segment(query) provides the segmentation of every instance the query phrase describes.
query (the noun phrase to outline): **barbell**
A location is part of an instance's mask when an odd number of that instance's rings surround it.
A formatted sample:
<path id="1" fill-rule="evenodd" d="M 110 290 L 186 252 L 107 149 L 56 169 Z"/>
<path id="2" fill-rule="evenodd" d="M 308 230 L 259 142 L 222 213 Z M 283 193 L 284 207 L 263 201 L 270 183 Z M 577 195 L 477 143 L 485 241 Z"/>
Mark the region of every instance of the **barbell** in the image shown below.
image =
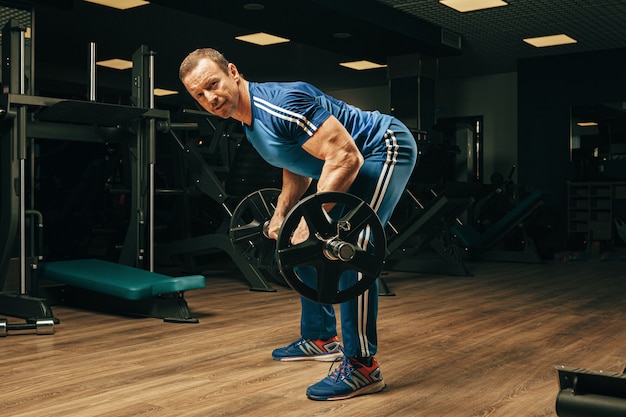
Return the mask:
<path id="1" fill-rule="evenodd" d="M 233 212 L 229 233 L 232 242 L 251 263 L 260 268 L 277 271 L 288 285 L 304 297 L 323 304 L 341 303 L 357 297 L 369 289 L 374 283 L 383 269 L 386 252 L 386 239 L 384 229 L 375 211 L 365 202 L 352 194 L 337 192 L 322 192 L 303 198 L 287 214 L 279 231 L 277 240 L 269 239 L 267 229 L 275 209 L 280 190 L 269 188 L 256 191 L 245 197 Z M 294 245 L 291 240 L 302 219 L 306 222 L 309 232 L 308 239 Z M 313 268 L 316 282 L 309 282 L 302 272 L 304 268 Z M 329 205 L 334 207 L 328 213 L 324 207 Z M 357 276 L 357 280 L 351 280 L 347 275 Z"/>

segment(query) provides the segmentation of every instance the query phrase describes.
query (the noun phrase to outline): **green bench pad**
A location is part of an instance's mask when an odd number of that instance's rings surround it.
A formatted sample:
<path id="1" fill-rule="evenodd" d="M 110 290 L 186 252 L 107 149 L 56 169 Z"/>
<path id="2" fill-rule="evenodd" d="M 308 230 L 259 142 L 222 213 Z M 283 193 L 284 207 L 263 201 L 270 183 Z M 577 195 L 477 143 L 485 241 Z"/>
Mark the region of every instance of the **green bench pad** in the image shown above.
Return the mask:
<path id="1" fill-rule="evenodd" d="M 41 277 L 60 282 L 73 286 L 131 300 L 145 299 L 162 294 L 196 289 L 205 287 L 205 278 L 201 275 L 197 275 L 178 277 L 173 277 L 121 264 L 94 259 L 82 259 L 66 261 L 46 262 L 41 264 Z"/>

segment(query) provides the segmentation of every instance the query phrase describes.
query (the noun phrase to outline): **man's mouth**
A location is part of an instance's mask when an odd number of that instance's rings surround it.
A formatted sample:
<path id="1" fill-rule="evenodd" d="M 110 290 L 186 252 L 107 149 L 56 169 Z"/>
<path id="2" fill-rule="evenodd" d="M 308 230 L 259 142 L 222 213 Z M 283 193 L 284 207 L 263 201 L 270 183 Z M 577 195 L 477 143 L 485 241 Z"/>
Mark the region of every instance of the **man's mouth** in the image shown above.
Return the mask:
<path id="1" fill-rule="evenodd" d="M 213 108 L 213 112 L 215 113 L 219 112 L 224 105 L 224 102 L 223 102 L 219 104 Z"/>

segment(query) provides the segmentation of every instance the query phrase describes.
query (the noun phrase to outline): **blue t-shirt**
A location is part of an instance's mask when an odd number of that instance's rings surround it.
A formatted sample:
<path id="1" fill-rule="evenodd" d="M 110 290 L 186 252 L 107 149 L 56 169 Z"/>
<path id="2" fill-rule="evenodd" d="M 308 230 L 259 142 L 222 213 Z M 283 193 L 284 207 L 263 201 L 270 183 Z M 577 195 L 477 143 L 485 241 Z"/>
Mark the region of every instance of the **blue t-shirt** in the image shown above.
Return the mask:
<path id="1" fill-rule="evenodd" d="M 278 83 L 259 83 L 249 82 L 252 111 L 252 124 L 248 126 L 244 124 L 244 132 L 247 138 L 263 158 L 273 165 L 310 178 L 319 179 L 324 161 L 316 158 L 304 150 L 302 146 L 316 131 L 319 126 L 331 115 L 335 116 L 351 135 L 364 157 L 373 152 L 379 152 L 384 141 L 383 136 L 391 123 L 392 117 L 376 111 L 364 111 L 332 97 L 324 93 L 310 84 L 302 82 Z"/>

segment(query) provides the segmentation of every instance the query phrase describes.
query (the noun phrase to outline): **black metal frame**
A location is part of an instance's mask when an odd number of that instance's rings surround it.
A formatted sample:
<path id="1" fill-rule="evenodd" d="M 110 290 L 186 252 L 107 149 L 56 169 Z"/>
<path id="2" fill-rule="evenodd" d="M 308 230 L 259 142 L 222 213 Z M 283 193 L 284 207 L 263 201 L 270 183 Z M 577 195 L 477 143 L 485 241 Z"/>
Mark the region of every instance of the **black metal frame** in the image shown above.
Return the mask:
<path id="1" fill-rule="evenodd" d="M 209 197 L 224 209 L 225 219 L 215 232 L 201 235 L 192 235 L 189 225 L 183 226 L 183 236 L 177 240 L 158 243 L 155 249 L 160 260 L 178 256 L 184 257 L 187 272 L 198 273 L 195 257 L 217 251 L 223 251 L 231 259 L 248 283 L 252 291 L 272 292 L 276 291 L 269 281 L 273 279 L 273 275 L 266 270 L 252 264 L 232 242 L 228 230 L 234 209 L 227 206 L 228 201 L 239 197 L 229 193 L 222 179 L 218 177 L 217 168 L 212 166 L 206 161 L 196 145 L 190 141 L 186 141 L 178 135 L 184 130 L 198 130 L 198 123 L 172 123 L 171 134 L 180 149 L 183 156 L 180 163 L 185 165 L 190 174 L 194 190 L 186 189 L 182 191 L 186 196 L 194 192 L 199 192 Z M 186 114 L 202 118 L 210 122 L 213 130 L 208 147 L 209 151 L 213 153 L 228 146 L 229 134 L 224 126 L 233 121 L 216 120 L 215 116 L 199 111 L 185 110 Z M 231 177 L 234 161 L 224 161 L 222 157 L 223 168 Z M 257 176 L 264 176 L 265 166 L 257 169 Z M 184 215 L 185 219 L 189 219 L 190 215 Z M 237 151 L 242 151 L 240 146 Z"/>
<path id="2" fill-rule="evenodd" d="M 472 275 L 464 261 L 462 252 L 449 233 L 448 226 L 451 221 L 467 209 L 473 200 L 466 198 L 451 198 L 442 193 L 426 204 L 420 203 L 408 188 L 405 192 L 409 199 L 416 201 L 417 205 L 412 216 L 401 227 L 402 232 L 394 234 L 388 232 L 387 259 L 387 270 L 418 272 L 466 276 Z M 436 256 L 424 256 L 423 250 L 426 245 L 430 246 Z"/>
<path id="3" fill-rule="evenodd" d="M 38 292 L 36 276 L 38 265 L 43 259 L 43 253 L 32 246 L 27 250 L 27 215 L 39 219 L 30 223 L 43 227 L 41 216 L 32 206 L 28 207 L 26 181 L 26 163 L 29 157 L 28 145 L 31 138 L 69 140 L 78 137 L 80 141 L 104 143 L 108 142 L 123 143 L 129 147 L 132 180 L 130 192 L 132 213 L 119 263 L 153 271 L 153 261 L 154 159 L 155 136 L 157 129 L 166 130 L 169 126 L 169 111 L 153 108 L 153 53 L 144 46 L 140 47 L 133 57 L 137 71 L 133 85 L 138 106 L 128 106 L 26 95 L 24 77 L 24 28 L 12 18 L 3 29 L 3 68 L 4 94 L 0 98 L 0 248 L 0 289 L 5 288 L 10 264 L 15 258 L 19 261 L 20 287 L 18 292 L 0 292 L 0 314 L 29 319 L 42 318 L 54 318 L 48 299 L 32 296 Z M 142 301 L 141 311 L 148 312 L 153 316 L 185 321 L 191 317 L 182 294 L 176 294 L 171 300 L 161 297 Z M 26 274 L 30 271 L 32 277 L 30 292 L 26 287 Z M 109 308 L 119 305 L 119 300 L 108 300 L 114 302 Z M 103 295 L 99 294 L 93 299 L 102 299 Z M 170 307 L 173 299 L 175 307 Z"/>
<path id="4" fill-rule="evenodd" d="M 559 385 L 560 389 L 556 398 L 556 412 L 559 417 L 616 417 L 626 415 L 626 374 L 622 373 L 598 371 L 575 367 L 557 366 Z"/>

